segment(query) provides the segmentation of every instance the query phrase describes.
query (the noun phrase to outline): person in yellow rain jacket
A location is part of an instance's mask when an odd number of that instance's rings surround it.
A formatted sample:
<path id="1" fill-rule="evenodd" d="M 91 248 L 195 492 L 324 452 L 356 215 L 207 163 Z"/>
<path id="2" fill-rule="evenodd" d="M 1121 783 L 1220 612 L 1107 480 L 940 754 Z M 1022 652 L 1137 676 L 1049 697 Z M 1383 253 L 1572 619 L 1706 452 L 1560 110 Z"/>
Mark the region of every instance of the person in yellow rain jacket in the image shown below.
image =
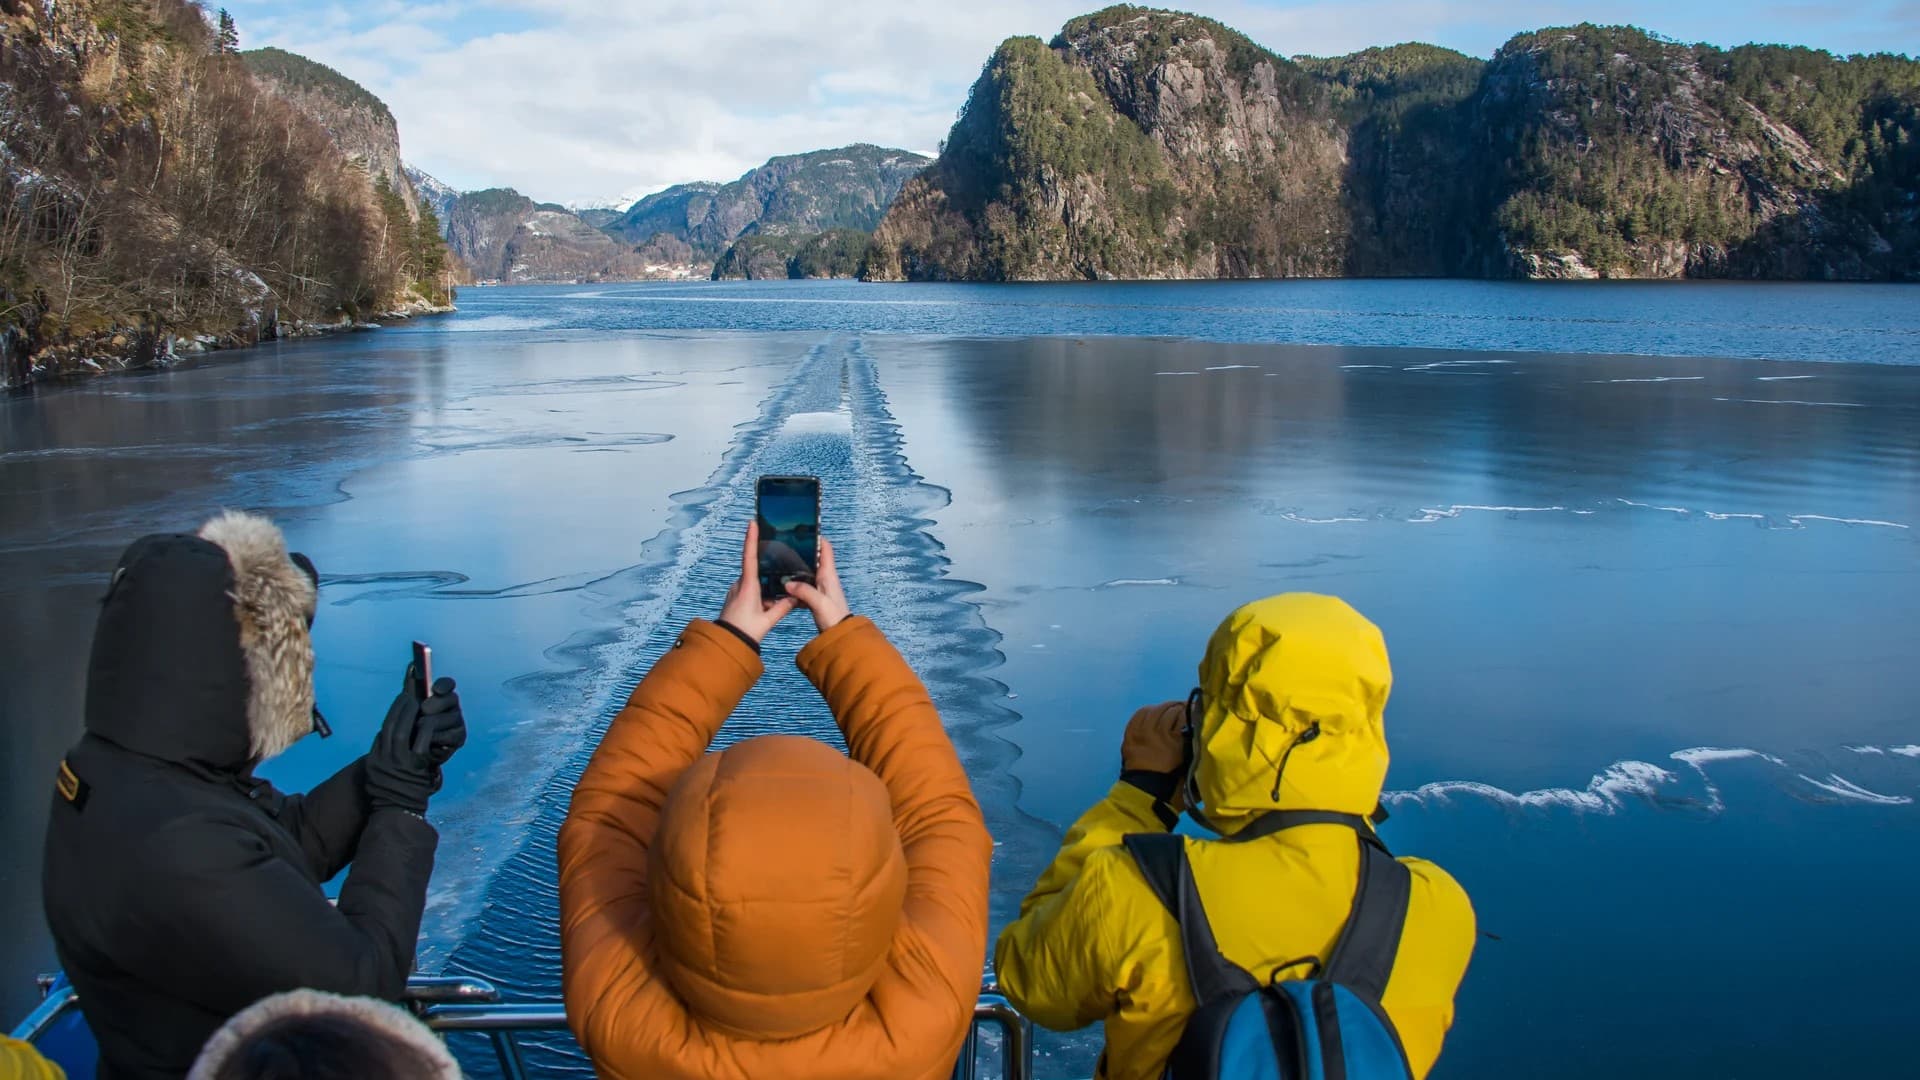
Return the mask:
<path id="1" fill-rule="evenodd" d="M 997 942 L 996 967 L 1001 988 L 1018 1008 L 1042 1026 L 1067 1031 L 1104 1021 L 1106 1044 L 1096 1076 L 1102 1080 L 1150 1080 L 1159 1076 L 1194 1008 L 1178 926 L 1121 842 L 1126 834 L 1170 830 L 1183 807 L 1224 839 L 1184 841 L 1194 881 L 1223 955 L 1259 981 L 1307 977 L 1327 959 L 1356 894 L 1360 854 L 1351 827 L 1333 824 L 1303 824 L 1239 843 L 1231 838 L 1269 810 L 1317 810 L 1364 816 L 1377 809 L 1389 758 L 1382 721 L 1392 677 L 1382 634 L 1372 623 L 1338 598 L 1300 593 L 1271 597 L 1237 609 L 1214 631 L 1200 667 L 1200 686 L 1188 702 L 1150 706 L 1134 714 L 1122 742 L 1122 779 L 1071 827 L 1058 854 Z M 1411 875 L 1411 896 L 1397 955 L 1381 1003 L 1399 1034 L 1415 1077 L 1425 1077 L 1438 1057 L 1476 936 L 1474 913 L 1463 889 L 1442 868 L 1421 859 L 1401 858 Z"/>
<path id="2" fill-rule="evenodd" d="M 0 1080 L 66 1080 L 66 1074 L 60 1067 L 47 1060 L 30 1044 L 0 1034 Z"/>

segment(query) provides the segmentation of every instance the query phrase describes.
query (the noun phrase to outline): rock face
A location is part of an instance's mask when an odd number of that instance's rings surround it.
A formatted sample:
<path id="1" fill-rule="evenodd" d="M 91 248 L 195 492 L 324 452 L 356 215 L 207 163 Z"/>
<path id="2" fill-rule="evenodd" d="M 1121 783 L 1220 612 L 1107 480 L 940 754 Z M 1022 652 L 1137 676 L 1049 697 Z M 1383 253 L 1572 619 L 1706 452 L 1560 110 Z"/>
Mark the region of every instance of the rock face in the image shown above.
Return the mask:
<path id="1" fill-rule="evenodd" d="M 314 118 L 349 158 L 366 166 L 370 176 L 385 176 L 392 187 L 401 194 L 411 213 L 417 213 L 418 199 L 402 161 L 397 123 L 388 106 L 376 96 L 341 73 L 309 59 L 274 47 L 241 52 L 241 57 L 258 82 Z"/>
<path id="2" fill-rule="evenodd" d="M 627 246 L 619 244 L 559 205 L 539 204 L 511 189 L 497 188 L 458 195 L 443 218 L 449 247 L 477 280 L 515 283 L 536 282 L 630 280 L 647 276 L 646 263 Z"/>
<path id="3" fill-rule="evenodd" d="M 617 220 L 603 227 L 608 234 L 637 247 L 647 262 L 678 263 L 701 268 L 701 276 L 744 234 L 804 238 L 836 229 L 872 230 L 907 180 L 930 162 L 920 155 L 863 144 L 775 158 L 728 184 L 700 183 L 677 185 L 638 201 Z"/>
<path id="4" fill-rule="evenodd" d="M 1496 53 L 1467 109 L 1470 126 L 1491 141 L 1486 272 L 1546 277 L 1737 277 L 1855 279 L 1920 277 L 1920 62 L 1885 54 L 1841 60 L 1815 50 L 1752 46 L 1728 50 L 1666 42 L 1632 28 L 1583 26 L 1519 35 Z"/>
<path id="5" fill-rule="evenodd" d="M 460 196 L 460 192 L 420 169 L 403 165 L 403 170 L 420 203 L 430 207 L 441 222 L 444 229 L 454 203 Z"/>
<path id="6" fill-rule="evenodd" d="M 874 279 L 1019 279 L 1398 275 L 1911 278 L 1920 273 L 1920 63 L 1888 55 L 1841 60 L 1802 48 L 1681 46 L 1630 28 L 1574 27 L 1517 36 L 1487 63 L 1429 45 L 1403 45 L 1331 59 L 1282 59 L 1209 18 L 1121 6 L 1071 21 L 1051 43 L 1011 38 L 990 58 L 937 162 L 904 188 L 870 246 L 864 275 Z"/>
<path id="7" fill-rule="evenodd" d="M 714 265 L 712 279 L 849 278 L 856 277 L 871 236 L 868 232 L 852 229 L 834 229 L 804 237 L 789 235 L 765 235 L 752 231 L 740 237 Z"/>

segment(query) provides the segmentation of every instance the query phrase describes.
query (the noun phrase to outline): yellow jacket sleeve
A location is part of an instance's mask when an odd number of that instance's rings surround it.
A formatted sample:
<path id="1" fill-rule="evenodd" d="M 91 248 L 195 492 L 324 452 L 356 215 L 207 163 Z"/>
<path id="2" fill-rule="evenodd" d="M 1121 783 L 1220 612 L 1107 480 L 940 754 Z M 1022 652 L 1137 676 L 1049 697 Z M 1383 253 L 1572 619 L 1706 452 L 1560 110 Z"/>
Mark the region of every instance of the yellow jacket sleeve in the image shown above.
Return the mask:
<path id="1" fill-rule="evenodd" d="M 1109 1016 L 1118 996 L 1127 991 L 1128 948 L 1112 936 L 1123 927 L 1116 916 L 1109 873 L 1083 873 L 1091 856 L 1106 849 L 1118 849 L 1125 834 L 1167 831 L 1155 811 L 1152 795 L 1121 781 L 1070 828 L 1055 859 L 1022 904 L 1020 916 L 1003 931 L 996 948 L 995 965 L 1000 986 L 1015 1006 L 1041 1026 L 1056 1030 L 1074 1030 Z"/>

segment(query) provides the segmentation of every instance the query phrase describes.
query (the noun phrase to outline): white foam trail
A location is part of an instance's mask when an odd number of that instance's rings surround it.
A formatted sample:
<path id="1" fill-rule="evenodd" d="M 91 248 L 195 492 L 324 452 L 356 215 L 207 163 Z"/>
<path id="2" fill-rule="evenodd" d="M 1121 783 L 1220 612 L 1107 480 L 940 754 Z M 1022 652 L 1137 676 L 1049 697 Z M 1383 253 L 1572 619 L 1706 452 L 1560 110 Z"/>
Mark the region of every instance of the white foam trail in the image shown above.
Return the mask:
<path id="1" fill-rule="evenodd" d="M 1157 371 L 1154 375 L 1161 376 L 1188 376 L 1202 374 L 1197 371 Z"/>
<path id="2" fill-rule="evenodd" d="M 1341 370 L 1396 370 L 1390 365 L 1368 364 L 1350 364 L 1340 366 Z"/>
<path id="3" fill-rule="evenodd" d="M 1205 367 L 1204 371 L 1251 370 L 1258 370 L 1261 365 L 1239 364 L 1230 364 L 1226 365 L 1214 366 Z"/>
<path id="4" fill-rule="evenodd" d="M 1179 580 L 1175 578 L 1158 578 L 1154 579 L 1115 579 L 1102 583 L 1101 588 L 1108 588 L 1138 586 L 1164 586 L 1179 585 Z"/>
<path id="5" fill-rule="evenodd" d="M 1298 523 L 1309 524 L 1363 523 L 1373 520 L 1369 518 L 1345 516 L 1341 517 L 1319 518 L 1306 517 L 1290 511 L 1280 515 L 1282 519 Z"/>
<path id="6" fill-rule="evenodd" d="M 1907 744 L 1907 745 L 1884 747 L 1871 745 L 1853 746 L 1847 746 L 1846 749 L 1856 754 L 1869 755 L 1894 755 L 1911 758 L 1920 758 L 1920 745 Z"/>
<path id="7" fill-rule="evenodd" d="M 1758 759 L 1777 766 L 1785 767 L 1785 762 L 1780 757 L 1748 748 L 1695 747 L 1674 752 L 1670 757 L 1698 770 L 1702 765 L 1724 761 Z"/>
<path id="8" fill-rule="evenodd" d="M 1862 408 L 1869 408 L 1866 404 L 1855 403 L 1810 401 L 1781 399 L 1752 399 L 1716 397 L 1713 400 L 1722 402 L 1823 407 Z"/>
<path id="9" fill-rule="evenodd" d="M 1513 793 L 1486 783 L 1471 781 L 1444 781 L 1425 784 L 1411 792 L 1390 792 L 1383 794 L 1382 802 L 1389 804 L 1404 802 L 1424 804 L 1429 800 L 1448 801 L 1455 796 L 1469 795 L 1518 808 L 1543 808 L 1562 807 L 1581 812 L 1612 814 L 1621 808 L 1623 798 L 1629 796 L 1649 796 L 1662 784 L 1674 782 L 1674 774 L 1647 762 L 1629 760 L 1614 763 L 1592 779 L 1585 789 L 1552 788 Z"/>
<path id="10" fill-rule="evenodd" d="M 1722 521 L 1737 519 L 1744 519 L 1760 521 L 1766 521 L 1765 515 L 1754 513 L 1721 513 L 1710 511 L 1703 511 L 1704 515 L 1711 520 Z"/>
<path id="11" fill-rule="evenodd" d="M 1410 791 L 1383 792 L 1382 803 L 1425 805 L 1469 796 L 1516 809 L 1566 809 L 1577 813 L 1616 814 L 1632 800 L 1655 801 L 1666 786 L 1679 782 L 1676 773 L 1653 763 L 1629 759 L 1610 764 L 1583 788 L 1543 788 L 1514 793 L 1484 782 L 1455 780 L 1428 783 Z M 1703 810 L 1716 815 L 1727 809 L 1722 793 L 1707 767 L 1733 761 L 1753 760 L 1790 773 L 1794 778 L 1826 796 L 1852 802 L 1881 806 L 1908 805 L 1914 801 L 1910 796 L 1882 794 L 1834 773 L 1820 780 L 1792 769 L 1782 757 L 1754 749 L 1702 746 L 1674 751 L 1668 758 L 1698 775 L 1704 788 Z M 1895 754 L 1920 760 L 1920 745 L 1894 747 L 1852 746 L 1846 748 L 1858 754 Z"/>
<path id="12" fill-rule="evenodd" d="M 1693 512 L 1687 508 L 1643 503 L 1619 497 L 1616 501 L 1625 505 L 1633 507 L 1651 509 L 1682 515 L 1689 515 Z"/>
<path id="13" fill-rule="evenodd" d="M 1658 383 L 1662 383 L 1678 381 L 1699 381 L 1704 380 L 1705 376 L 1660 376 L 1662 377 L 1627 378 L 1588 380 L 1589 384 Z"/>
<path id="14" fill-rule="evenodd" d="M 846 434 L 852 431 L 851 413 L 840 411 L 793 412 L 785 419 L 781 431 L 786 434 Z"/>
<path id="15" fill-rule="evenodd" d="M 435 330 L 442 332 L 500 332 L 540 330 L 557 325 L 554 320 L 510 315 L 490 315 L 456 319 L 433 324 Z"/>
<path id="16" fill-rule="evenodd" d="M 1489 358 L 1469 360 L 1448 360 L 1410 366 L 1402 369 L 1408 371 L 1432 371 L 1450 368 L 1465 367 L 1476 367 L 1490 365 L 1510 365 L 1518 362 L 1510 359 L 1496 359 Z"/>
<path id="17" fill-rule="evenodd" d="M 1756 381 L 1766 382 L 1808 380 L 1818 378 L 1818 376 L 1810 375 L 1788 375 L 1786 376 L 1765 376 L 1757 377 Z"/>
<path id="18" fill-rule="evenodd" d="M 1875 519 L 1846 518 L 1815 514 L 1804 514 L 1802 515 L 1789 515 L 1789 519 L 1797 523 L 1808 521 L 1823 521 L 1842 524 L 1894 528 L 1905 530 L 1911 527 L 1905 524 Z"/>
<path id="19" fill-rule="evenodd" d="M 1430 523 L 1445 519 L 1454 519 L 1467 512 L 1534 513 L 1564 512 L 1567 508 L 1559 506 L 1543 507 L 1466 505 L 1456 504 L 1445 508 L 1422 508 L 1419 516 L 1409 519 L 1410 523 Z"/>
<path id="20" fill-rule="evenodd" d="M 1913 803 L 1912 797 L 1887 795 L 1871 791 L 1835 774 L 1830 774 L 1825 781 L 1817 780 L 1800 773 L 1799 778 L 1818 789 L 1840 798 L 1880 805 L 1905 805 Z"/>

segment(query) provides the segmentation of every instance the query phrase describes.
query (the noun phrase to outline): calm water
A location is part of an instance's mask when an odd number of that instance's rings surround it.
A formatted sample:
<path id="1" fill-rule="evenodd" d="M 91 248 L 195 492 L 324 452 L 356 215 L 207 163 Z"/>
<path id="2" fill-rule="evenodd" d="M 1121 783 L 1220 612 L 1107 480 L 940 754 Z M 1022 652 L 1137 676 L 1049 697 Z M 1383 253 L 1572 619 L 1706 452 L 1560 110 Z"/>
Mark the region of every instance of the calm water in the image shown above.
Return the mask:
<path id="1" fill-rule="evenodd" d="M 714 612 L 759 472 L 817 472 L 855 606 L 880 620 L 935 689 L 997 835 L 996 922 L 1009 914 L 1070 820 L 1112 780 L 1120 728 L 1135 705 L 1184 695 L 1211 625 L 1240 601 L 1295 587 L 1343 594 L 1384 627 L 1395 660 L 1389 843 L 1444 863 L 1468 886 L 1486 928 L 1438 1076 L 1737 1077 L 1908 1070 L 1906 973 L 1920 958 L 1908 913 L 1920 833 L 1920 624 L 1920 293 L 1898 287 L 1339 283 L 977 287 L 772 284 L 469 289 L 456 316 L 0 401 L 0 748 L 5 748 L 0 913 L 0 1010 L 17 1015 L 51 954 L 37 926 L 38 850 L 51 763 L 75 734 L 93 605 L 119 548 L 145 530 L 188 527 L 222 505 L 270 510 L 322 568 L 319 698 L 338 732 L 273 764 L 276 780 L 303 787 L 364 749 L 417 636 L 461 683 L 475 734 L 433 810 L 443 830 L 423 966 L 488 972 L 526 994 L 557 990 L 551 834 L 598 727 L 685 618 Z M 807 637 L 795 619 L 769 643 L 770 669 L 724 737 L 784 729 L 830 736 L 830 720 L 786 660 Z M 1049 1040 L 1043 1077 L 1086 1075 L 1092 1041 Z"/>

